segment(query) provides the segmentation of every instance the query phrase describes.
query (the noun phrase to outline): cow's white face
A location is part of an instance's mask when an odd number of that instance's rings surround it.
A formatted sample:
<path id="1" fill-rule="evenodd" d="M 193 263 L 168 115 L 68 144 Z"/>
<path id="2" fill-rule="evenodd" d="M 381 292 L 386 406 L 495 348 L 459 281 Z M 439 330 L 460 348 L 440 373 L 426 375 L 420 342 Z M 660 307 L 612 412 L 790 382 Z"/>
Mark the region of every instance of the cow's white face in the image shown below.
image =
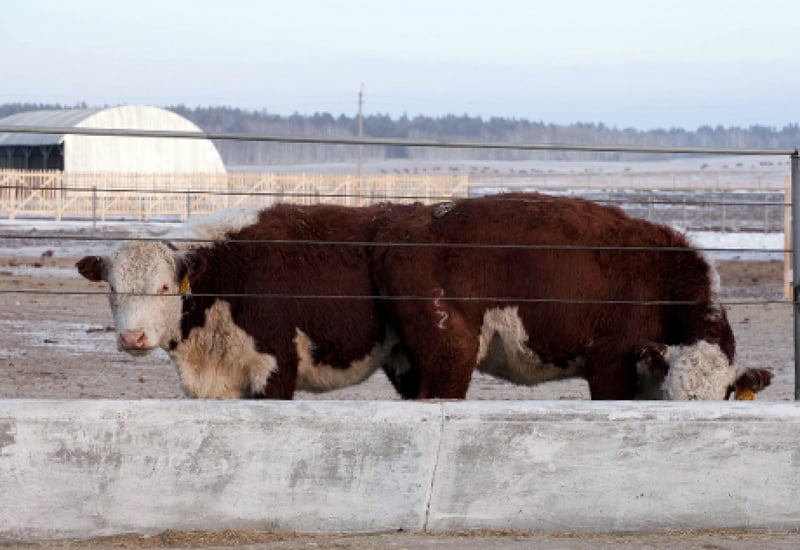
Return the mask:
<path id="1" fill-rule="evenodd" d="M 667 346 L 663 357 L 670 367 L 663 378 L 653 377 L 642 363 L 637 366 L 639 377 L 638 399 L 690 400 L 721 400 L 726 398 L 727 391 L 737 380 L 737 369 L 728 360 L 718 345 L 704 341 L 700 341 L 693 345 L 679 346 Z"/>
<path id="2" fill-rule="evenodd" d="M 176 259 L 173 251 L 161 242 L 147 241 L 132 241 L 123 245 L 109 257 L 87 257 L 79 262 L 79 270 L 87 279 L 108 281 L 110 289 L 109 300 L 117 332 L 119 349 L 135 355 L 147 354 L 157 348 L 168 349 L 170 340 L 179 340 L 182 304 Z"/>
<path id="3" fill-rule="evenodd" d="M 176 263 L 171 251 L 163 243 L 148 241 L 133 241 L 117 250 L 112 256 L 107 278 L 111 292 L 109 297 L 120 349 L 133 354 L 148 353 L 158 347 L 167 349 L 170 339 L 179 338 L 182 307 Z"/>
<path id="4" fill-rule="evenodd" d="M 637 365 L 639 380 L 637 399 L 692 400 L 727 400 L 732 394 L 736 400 L 755 400 L 755 394 L 770 385 L 773 373 L 765 369 L 753 368 L 741 369 L 732 364 L 718 345 L 701 340 L 692 345 L 665 346 L 663 358 L 669 368 L 665 374 L 655 375 L 642 360 Z"/>

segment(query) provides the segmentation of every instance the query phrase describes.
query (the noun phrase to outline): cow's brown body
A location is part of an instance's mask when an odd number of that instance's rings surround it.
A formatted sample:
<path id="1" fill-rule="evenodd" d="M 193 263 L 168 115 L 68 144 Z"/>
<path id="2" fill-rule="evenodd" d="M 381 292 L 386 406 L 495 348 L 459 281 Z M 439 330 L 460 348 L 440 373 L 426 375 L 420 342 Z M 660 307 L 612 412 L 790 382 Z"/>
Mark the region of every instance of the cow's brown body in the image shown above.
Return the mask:
<path id="1" fill-rule="evenodd" d="M 524 343 L 558 377 L 558 368 L 574 375 L 576 361 L 587 378 L 593 398 L 633 399 L 637 392 L 637 362 L 663 346 L 690 345 L 702 339 L 719 346 L 730 363 L 734 360 L 735 342 L 724 312 L 714 302 L 711 267 L 683 236 L 669 228 L 626 216 L 621 210 L 582 200 L 532 195 L 459 201 L 445 215 L 435 215 L 436 207 L 419 207 L 412 213 L 388 214 L 375 241 L 468 245 L 478 243 L 478 247 L 399 247 L 375 248 L 376 279 L 384 296 L 429 296 L 428 300 L 391 300 L 385 305 L 407 350 L 413 369 L 393 382 L 406 397 L 464 397 L 479 354 L 479 340 L 487 310 L 515 308 L 528 339 Z M 677 306 L 652 302 L 686 302 Z"/>

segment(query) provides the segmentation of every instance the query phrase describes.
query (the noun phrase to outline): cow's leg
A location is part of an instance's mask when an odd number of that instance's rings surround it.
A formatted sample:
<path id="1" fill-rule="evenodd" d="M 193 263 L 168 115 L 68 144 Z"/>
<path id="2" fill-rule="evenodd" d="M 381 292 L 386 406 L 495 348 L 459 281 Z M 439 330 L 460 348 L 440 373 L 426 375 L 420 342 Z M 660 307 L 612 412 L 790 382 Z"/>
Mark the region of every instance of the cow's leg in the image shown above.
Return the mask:
<path id="1" fill-rule="evenodd" d="M 612 339 L 600 339 L 593 342 L 586 352 L 585 357 L 587 377 L 592 400 L 625 400 L 634 399 L 636 395 L 637 381 L 636 363 L 638 359 L 637 354 L 629 348 L 629 344 Z"/>
<path id="2" fill-rule="evenodd" d="M 401 372 L 390 366 L 385 366 L 384 370 L 391 383 L 398 393 L 405 399 L 418 399 L 420 391 L 420 377 L 419 370 L 415 367 L 410 366 L 405 370 Z"/>
<path id="3" fill-rule="evenodd" d="M 296 379 L 296 370 L 293 377 L 289 371 L 289 369 L 285 369 L 279 366 L 277 370 L 271 374 L 264 389 L 263 393 L 253 396 L 256 397 L 270 399 L 276 399 L 291 400 L 295 391 Z"/>
<path id="4" fill-rule="evenodd" d="M 420 390 L 420 379 L 419 370 L 416 365 L 412 365 L 409 357 L 408 352 L 402 344 L 397 344 L 387 358 L 383 368 L 385 373 L 395 389 L 405 399 L 414 399 L 418 398 Z"/>
<path id="5" fill-rule="evenodd" d="M 297 364 L 298 360 L 296 352 L 290 351 L 275 354 L 277 367 L 270 375 L 266 381 L 266 385 L 262 391 L 253 396 L 259 398 L 292 400 L 297 384 Z"/>
<path id="6" fill-rule="evenodd" d="M 417 397 L 421 399 L 441 398 L 446 399 L 465 399 L 469 387 L 478 350 L 477 344 L 473 345 L 460 338 L 452 338 L 440 339 L 436 338 L 428 340 L 429 347 L 419 355 L 419 392 Z"/>
<path id="7" fill-rule="evenodd" d="M 407 304 L 398 304 L 398 318 L 403 321 L 399 327 L 410 365 L 409 373 L 398 377 L 401 387 L 393 381 L 400 392 L 407 397 L 464 399 L 466 395 L 476 363 L 479 344 L 478 338 L 459 315 L 451 310 L 441 301 L 431 302 L 419 302 Z M 411 390 L 418 383 L 418 391 L 416 395 Z"/>

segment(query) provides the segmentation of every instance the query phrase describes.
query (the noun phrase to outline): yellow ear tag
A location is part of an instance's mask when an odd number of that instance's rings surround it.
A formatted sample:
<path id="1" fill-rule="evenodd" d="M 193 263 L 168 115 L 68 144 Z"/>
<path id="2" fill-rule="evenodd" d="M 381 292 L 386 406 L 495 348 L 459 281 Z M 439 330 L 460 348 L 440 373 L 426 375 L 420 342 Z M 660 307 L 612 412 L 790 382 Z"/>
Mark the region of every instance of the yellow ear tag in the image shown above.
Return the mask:
<path id="1" fill-rule="evenodd" d="M 189 279 L 188 275 L 184 275 L 183 279 L 181 281 L 179 289 L 179 294 L 184 295 L 188 295 L 191 291 Z"/>
<path id="2" fill-rule="evenodd" d="M 744 389 L 736 392 L 735 397 L 736 400 L 755 400 L 756 398 L 755 394 L 752 390 L 748 389 Z"/>

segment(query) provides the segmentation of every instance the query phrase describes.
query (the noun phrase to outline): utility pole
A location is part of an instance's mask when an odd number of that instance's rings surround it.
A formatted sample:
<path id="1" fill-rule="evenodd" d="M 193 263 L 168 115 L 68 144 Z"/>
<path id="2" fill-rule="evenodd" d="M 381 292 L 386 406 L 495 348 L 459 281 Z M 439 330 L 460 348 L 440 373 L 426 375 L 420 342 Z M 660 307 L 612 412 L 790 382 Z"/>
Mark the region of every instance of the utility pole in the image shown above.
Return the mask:
<path id="1" fill-rule="evenodd" d="M 361 84 L 358 96 L 358 135 L 359 139 L 363 139 L 363 91 L 364 85 L 362 82 Z M 361 185 L 362 165 L 362 145 L 358 144 L 358 184 Z"/>

